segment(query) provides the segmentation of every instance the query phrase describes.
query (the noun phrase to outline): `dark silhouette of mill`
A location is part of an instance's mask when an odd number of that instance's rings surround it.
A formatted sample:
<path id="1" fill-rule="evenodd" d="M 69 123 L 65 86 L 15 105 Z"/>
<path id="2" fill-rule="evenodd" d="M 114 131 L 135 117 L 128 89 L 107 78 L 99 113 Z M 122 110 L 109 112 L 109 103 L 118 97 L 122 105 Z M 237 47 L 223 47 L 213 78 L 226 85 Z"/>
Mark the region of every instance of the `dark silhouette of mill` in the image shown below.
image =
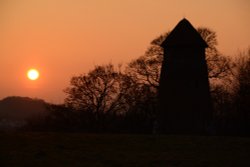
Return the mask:
<path id="1" fill-rule="evenodd" d="M 205 48 L 208 46 L 196 30 L 187 19 L 182 19 L 163 42 L 161 45 L 164 50 L 164 58 L 161 71 L 159 94 L 159 127 L 161 133 L 186 134 L 201 134 L 205 133 L 209 125 L 212 111 L 210 96 L 208 76 L 207 66 L 205 56 Z"/>

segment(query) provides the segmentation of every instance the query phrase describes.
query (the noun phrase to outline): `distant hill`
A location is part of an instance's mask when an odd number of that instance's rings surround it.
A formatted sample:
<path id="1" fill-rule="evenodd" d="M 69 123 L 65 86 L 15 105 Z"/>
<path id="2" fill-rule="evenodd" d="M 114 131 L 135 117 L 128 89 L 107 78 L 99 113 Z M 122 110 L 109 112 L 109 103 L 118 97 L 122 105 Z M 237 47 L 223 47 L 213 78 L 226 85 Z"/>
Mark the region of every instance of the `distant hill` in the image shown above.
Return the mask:
<path id="1" fill-rule="evenodd" d="M 27 97 L 23 97 L 11 96 L 13 97 L 8 97 L 1 100 L 0 101 L 0 128 L 4 126 L 20 126 L 26 123 L 27 120 L 35 117 L 39 117 L 43 116 L 47 113 L 46 111 L 46 107 L 47 103 L 44 101 L 40 99 L 34 99 Z"/>

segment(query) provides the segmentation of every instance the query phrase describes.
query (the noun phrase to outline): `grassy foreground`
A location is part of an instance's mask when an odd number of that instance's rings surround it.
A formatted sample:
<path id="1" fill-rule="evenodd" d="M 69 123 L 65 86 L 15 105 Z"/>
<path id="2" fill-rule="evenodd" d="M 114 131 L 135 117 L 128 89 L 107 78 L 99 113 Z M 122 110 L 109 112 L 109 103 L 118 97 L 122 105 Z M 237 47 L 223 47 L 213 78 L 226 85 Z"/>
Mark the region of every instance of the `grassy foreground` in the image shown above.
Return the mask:
<path id="1" fill-rule="evenodd" d="M 202 167 L 213 166 L 229 166 L 250 166 L 250 138 L 228 137 L 183 136 L 162 135 L 160 136 L 144 135 L 108 135 L 72 133 L 30 133 L 0 133 L 0 167 L 45 167 L 49 166 L 56 167 L 82 167 L 89 166 L 100 167 L 104 166 L 123 167 L 127 167 L 134 166 L 138 167 L 153 166 L 159 167 L 164 166 L 175 167 L 190 166 L 194 167 L 198 166 Z"/>

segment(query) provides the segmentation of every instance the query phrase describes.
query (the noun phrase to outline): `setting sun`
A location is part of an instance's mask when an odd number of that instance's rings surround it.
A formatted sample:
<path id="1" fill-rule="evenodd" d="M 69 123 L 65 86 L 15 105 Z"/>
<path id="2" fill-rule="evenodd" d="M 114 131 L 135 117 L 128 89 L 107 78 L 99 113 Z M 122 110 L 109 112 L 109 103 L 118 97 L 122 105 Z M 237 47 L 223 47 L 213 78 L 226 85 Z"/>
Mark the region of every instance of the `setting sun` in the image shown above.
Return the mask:
<path id="1" fill-rule="evenodd" d="M 39 77 L 39 71 L 35 69 L 30 69 L 29 71 L 28 69 L 27 76 L 30 80 L 37 80 Z"/>

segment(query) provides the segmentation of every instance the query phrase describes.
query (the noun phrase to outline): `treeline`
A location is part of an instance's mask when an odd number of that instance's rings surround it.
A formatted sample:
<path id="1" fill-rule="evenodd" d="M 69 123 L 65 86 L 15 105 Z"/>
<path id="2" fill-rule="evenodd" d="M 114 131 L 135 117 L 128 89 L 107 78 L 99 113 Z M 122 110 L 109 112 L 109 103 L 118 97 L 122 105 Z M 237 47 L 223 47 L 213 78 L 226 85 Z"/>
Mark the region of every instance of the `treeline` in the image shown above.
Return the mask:
<path id="1" fill-rule="evenodd" d="M 86 74 L 72 77 L 70 81 L 70 85 L 64 90 L 67 96 L 63 105 L 47 105 L 49 112 L 46 117 L 30 120 L 27 127 L 31 130 L 75 131 L 89 132 L 112 133 L 155 133 L 157 128 L 156 120 L 157 104 L 157 98 L 159 83 L 160 71 L 163 58 L 163 51 L 159 44 L 168 36 L 169 32 L 158 37 L 152 41 L 145 54 L 127 64 L 125 67 L 112 65 L 112 64 L 97 66 Z M 250 108 L 249 104 L 250 94 L 250 47 L 247 51 L 240 52 L 232 58 L 223 55 L 217 49 L 216 33 L 208 28 L 198 28 L 197 30 L 208 44 L 209 46 L 206 50 L 206 56 L 208 67 L 210 86 L 214 109 L 213 114 L 212 128 L 213 134 L 220 135 L 250 135 Z"/>

